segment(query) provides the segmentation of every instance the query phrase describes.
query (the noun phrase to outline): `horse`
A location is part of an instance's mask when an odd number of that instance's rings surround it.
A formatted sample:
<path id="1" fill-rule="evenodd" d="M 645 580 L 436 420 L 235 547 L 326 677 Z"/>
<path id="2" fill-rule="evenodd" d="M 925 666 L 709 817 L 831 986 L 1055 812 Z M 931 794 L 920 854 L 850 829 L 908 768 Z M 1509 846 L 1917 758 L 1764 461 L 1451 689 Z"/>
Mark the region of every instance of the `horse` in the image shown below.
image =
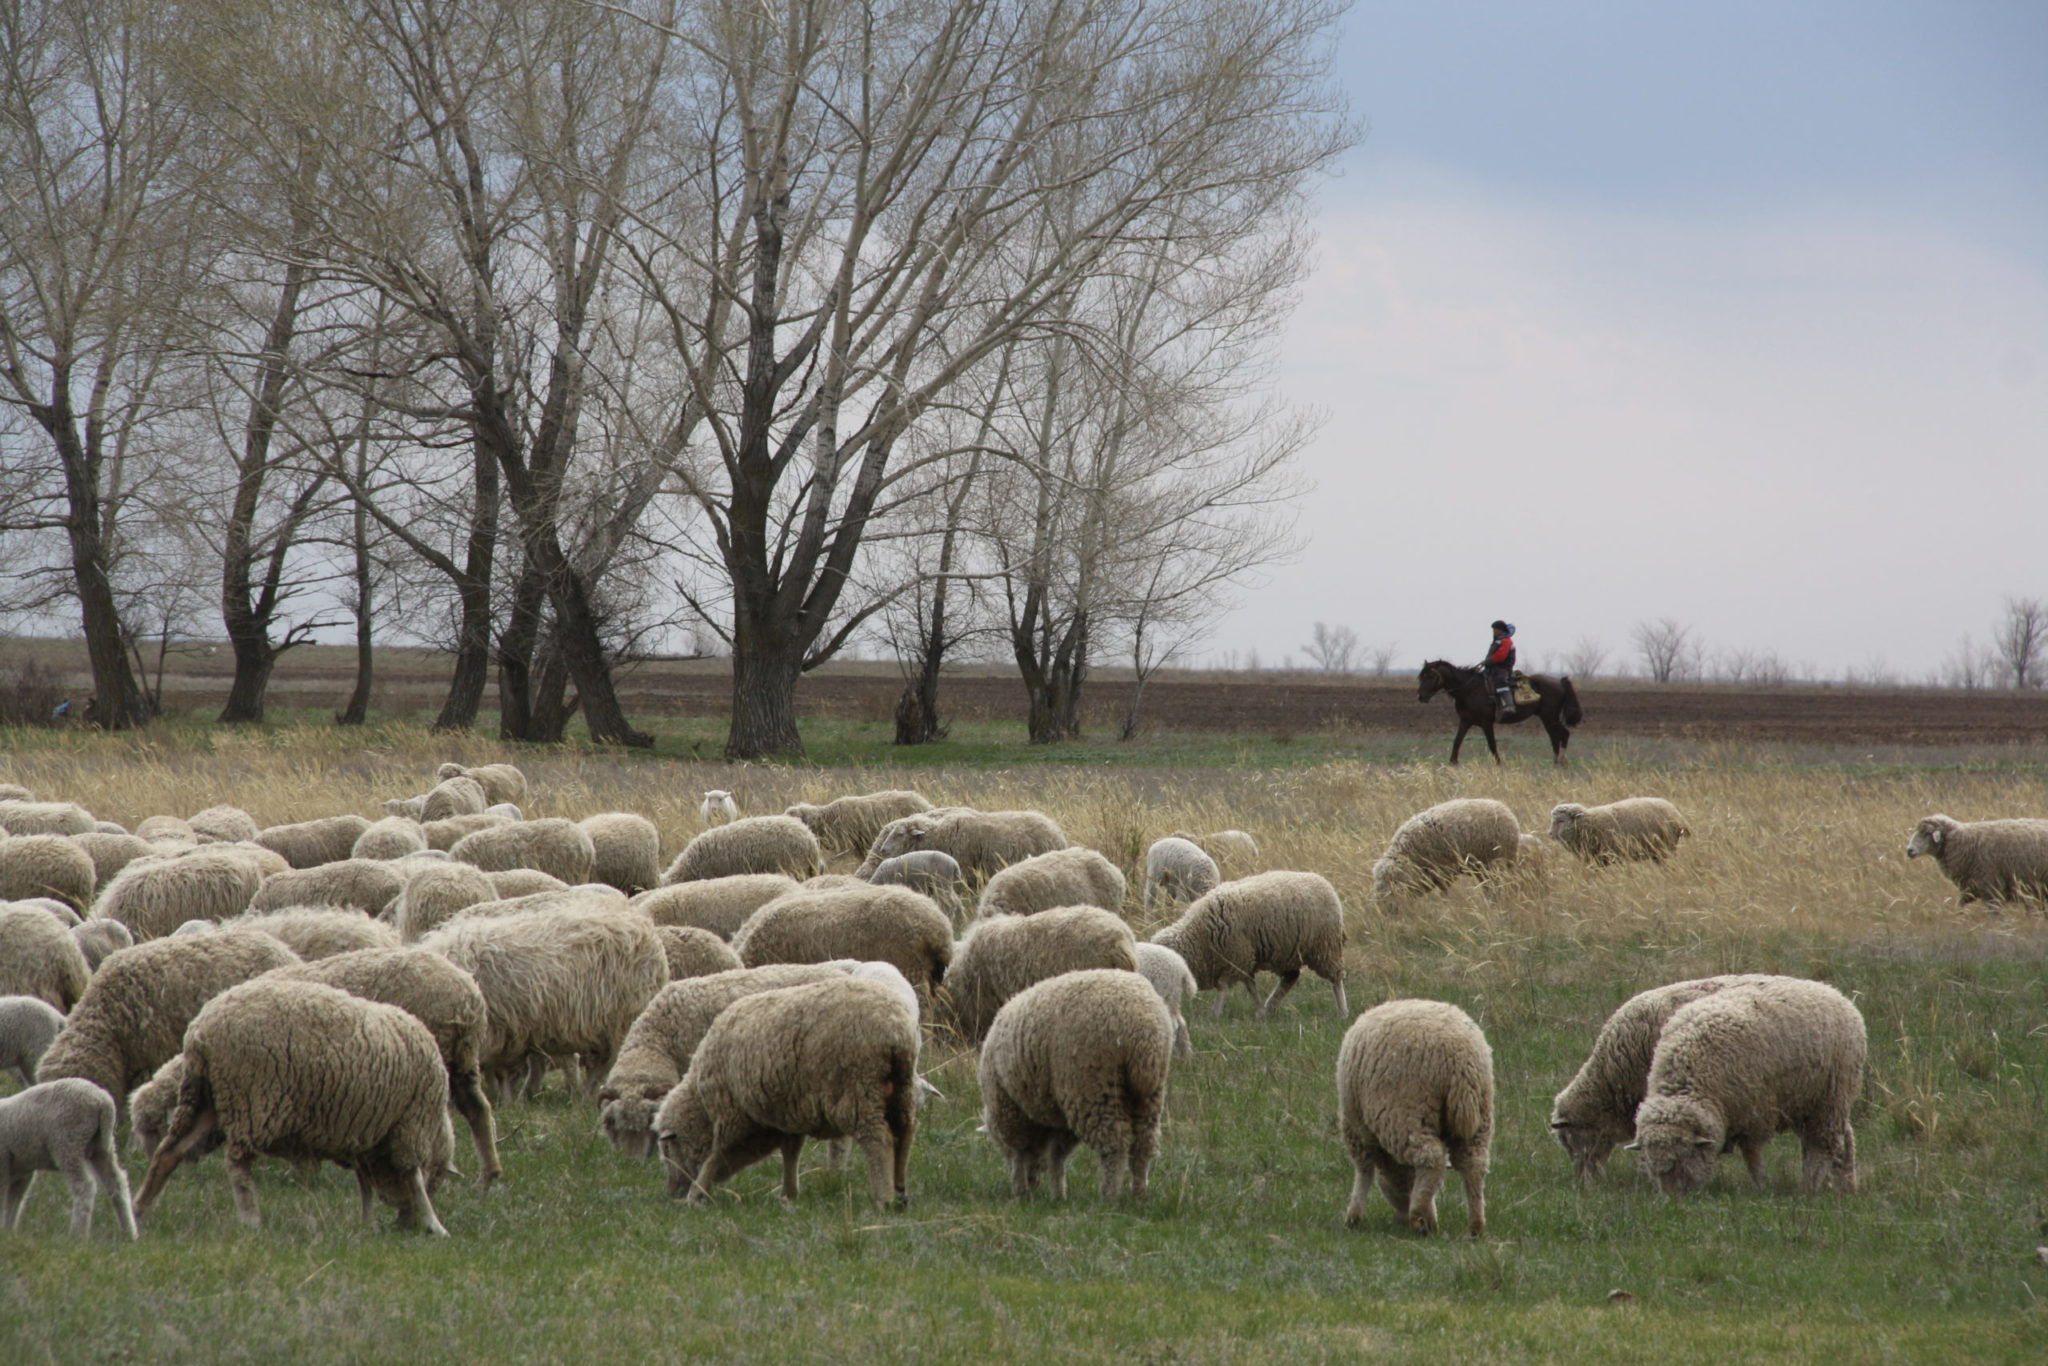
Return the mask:
<path id="1" fill-rule="evenodd" d="M 1582 711 L 1570 677 L 1556 679 L 1543 675 L 1526 676 L 1540 698 L 1533 708 L 1519 707 L 1513 715 L 1501 716 L 1493 689 L 1489 686 L 1481 669 L 1458 666 L 1439 659 L 1425 664 L 1419 672 L 1419 701 L 1426 704 L 1439 690 L 1450 696 L 1457 712 L 1458 728 L 1448 762 L 1456 766 L 1464 737 L 1475 724 L 1483 730 L 1489 749 L 1498 764 L 1501 760 L 1494 734 L 1495 723 L 1516 724 L 1534 714 L 1540 718 L 1551 742 L 1556 766 L 1569 767 L 1566 751 L 1572 727 L 1582 723 Z"/>

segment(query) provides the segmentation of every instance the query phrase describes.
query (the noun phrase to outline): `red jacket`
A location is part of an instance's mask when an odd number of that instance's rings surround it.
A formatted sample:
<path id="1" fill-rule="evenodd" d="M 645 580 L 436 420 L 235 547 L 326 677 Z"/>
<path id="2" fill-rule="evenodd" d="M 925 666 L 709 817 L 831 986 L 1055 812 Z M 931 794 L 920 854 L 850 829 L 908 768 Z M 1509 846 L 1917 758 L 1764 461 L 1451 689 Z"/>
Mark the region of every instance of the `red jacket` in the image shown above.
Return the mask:
<path id="1" fill-rule="evenodd" d="M 1511 668 L 1515 662 L 1516 653 L 1513 635 L 1507 635 L 1494 641 L 1484 658 L 1484 664 L 1489 667 Z"/>

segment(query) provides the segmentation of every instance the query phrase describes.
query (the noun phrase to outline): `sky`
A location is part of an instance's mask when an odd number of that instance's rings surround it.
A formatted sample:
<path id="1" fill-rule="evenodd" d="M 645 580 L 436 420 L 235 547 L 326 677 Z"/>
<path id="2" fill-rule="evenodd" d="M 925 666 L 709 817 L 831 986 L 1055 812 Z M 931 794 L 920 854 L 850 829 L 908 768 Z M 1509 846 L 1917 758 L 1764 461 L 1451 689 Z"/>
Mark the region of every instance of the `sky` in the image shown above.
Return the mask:
<path id="1" fill-rule="evenodd" d="M 1969 633 L 1983 643 L 2009 595 L 2048 595 L 2048 6 L 2029 0 L 1545 0 L 1357 0 L 1345 24 L 1336 71 L 1365 134 L 1317 196 L 1318 259 L 1284 339 L 1280 392 L 1327 419 L 1304 456 L 1303 553 L 1242 593 L 1204 649 L 1301 662 L 1315 622 L 1351 627 L 1363 642 L 1395 644 L 1402 669 L 1433 656 L 1476 661 L 1495 616 L 1516 622 L 1525 663 L 1551 664 L 1581 639 L 1601 642 L 1619 663 L 1638 620 L 1675 619 L 1708 651 L 1771 651 L 1802 674 L 1929 676 Z"/>

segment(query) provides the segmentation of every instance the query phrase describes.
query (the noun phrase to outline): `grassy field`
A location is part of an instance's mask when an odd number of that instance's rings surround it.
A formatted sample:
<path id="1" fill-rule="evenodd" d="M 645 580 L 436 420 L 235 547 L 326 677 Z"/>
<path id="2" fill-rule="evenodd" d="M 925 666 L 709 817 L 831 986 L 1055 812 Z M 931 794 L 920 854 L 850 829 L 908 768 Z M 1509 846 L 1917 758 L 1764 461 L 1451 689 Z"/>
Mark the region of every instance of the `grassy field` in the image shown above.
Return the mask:
<path id="1" fill-rule="evenodd" d="M 972 1056 L 935 1039 L 925 1062 L 942 1092 L 920 1129 L 908 1212 L 875 1214 L 854 1171 L 834 1173 L 811 1151 L 799 1204 L 780 1205 L 770 1164 L 747 1171 L 707 1210 L 666 1201 L 657 1168 L 618 1157 L 597 1134 L 594 1110 L 559 1091 L 500 1111 L 508 1180 L 489 1194 L 451 1183 L 436 1201 L 454 1237 L 435 1241 L 354 1223 L 354 1181 L 332 1169 L 305 1181 L 263 1163 L 264 1230 L 236 1226 L 217 1157 L 177 1175 L 139 1245 L 116 1246 L 104 1208 L 90 1245 L 68 1239 L 61 1185 L 42 1182 L 17 1235 L 0 1239 L 0 1360 L 556 1360 L 941 1361 L 1062 1357 L 1148 1361 L 1563 1360 L 2039 1361 L 2048 1358 L 2048 1143 L 2048 932 L 2038 914 L 1958 908 L 1937 869 L 1902 857 L 1912 821 L 1938 809 L 1964 819 L 2043 812 L 2048 796 L 2028 756 L 1591 747 L 1574 774 L 1537 766 L 1444 768 L 1397 753 L 1295 759 L 1304 737 L 1176 737 L 1121 765 L 1040 763 L 998 734 L 929 767 L 884 764 L 885 747 L 849 727 L 813 749 L 833 765 L 754 767 L 430 741 L 411 730 L 158 731 L 146 737 L 12 736 L 0 741 L 0 776 L 122 822 L 233 801 L 267 822 L 301 819 L 419 790 L 437 760 L 513 757 L 535 781 L 530 816 L 642 810 L 681 848 L 702 788 L 732 787 L 750 812 L 878 785 L 914 784 L 936 800 L 1039 807 L 1131 869 L 1150 840 L 1175 828 L 1251 828 L 1269 865 L 1325 872 L 1348 905 L 1352 1006 L 1415 994 L 1458 1002 L 1488 1031 L 1500 1083 L 1487 1240 L 1413 1238 L 1378 1204 L 1359 1231 L 1341 1227 L 1349 1166 L 1336 1140 L 1331 1075 L 1343 1025 L 1313 981 L 1263 1024 L 1238 994 L 1219 1023 L 1195 1004 L 1196 1057 L 1175 1069 L 1162 1156 L 1145 1203 L 1104 1206 L 1084 1154 L 1068 1204 L 1011 1202 L 1001 1161 L 978 1125 Z M 1601 1183 L 1581 1190 L 1546 1128 L 1549 1104 L 1610 1009 L 1638 989 L 1677 978 L 1744 969 L 1823 977 L 1858 1000 L 1873 1048 L 1857 1124 L 1863 1188 L 1855 1197 L 1798 1195 L 1794 1141 L 1773 1144 L 1771 1189 L 1756 1194 L 1731 1158 L 1697 1198 L 1661 1198 L 1620 1154 Z M 1390 919 L 1371 903 L 1368 869 L 1400 818 L 1454 794 L 1500 797 L 1534 830 L 1557 800 L 1602 801 L 1633 793 L 1670 796 L 1697 832 L 1669 867 L 1556 868 L 1547 885 L 1457 889 Z M 1463 1226 L 1456 1179 L 1440 1203 L 1447 1228 Z"/>

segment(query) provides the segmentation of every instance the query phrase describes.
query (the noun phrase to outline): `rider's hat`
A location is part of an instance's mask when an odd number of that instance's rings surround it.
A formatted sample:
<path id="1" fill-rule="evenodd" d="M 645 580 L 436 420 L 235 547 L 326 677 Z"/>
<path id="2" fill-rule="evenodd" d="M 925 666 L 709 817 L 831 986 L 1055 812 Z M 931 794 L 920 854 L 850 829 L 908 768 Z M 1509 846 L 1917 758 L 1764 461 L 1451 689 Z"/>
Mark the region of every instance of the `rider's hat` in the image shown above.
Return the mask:
<path id="1" fill-rule="evenodd" d="M 1512 625 L 1504 620 L 1497 619 L 1491 623 L 1490 629 L 1505 632 L 1511 635 L 1515 632 Z"/>

